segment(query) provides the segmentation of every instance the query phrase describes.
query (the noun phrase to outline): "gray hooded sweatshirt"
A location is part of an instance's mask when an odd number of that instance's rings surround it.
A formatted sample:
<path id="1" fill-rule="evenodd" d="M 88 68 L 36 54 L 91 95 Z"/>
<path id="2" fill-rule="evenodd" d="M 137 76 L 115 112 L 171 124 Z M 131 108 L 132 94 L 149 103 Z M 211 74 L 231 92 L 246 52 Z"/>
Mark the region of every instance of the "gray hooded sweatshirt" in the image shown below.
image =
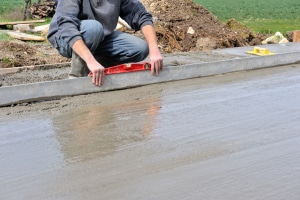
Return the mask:
<path id="1" fill-rule="evenodd" d="M 72 47 L 76 40 L 81 39 L 81 35 L 79 29 L 81 20 L 90 19 L 96 20 L 100 22 L 104 29 L 104 35 L 107 36 L 113 32 L 118 22 L 118 18 L 120 17 L 124 20 L 135 30 L 140 30 L 143 26 L 148 25 L 153 25 L 152 15 L 146 11 L 145 7 L 137 0 L 58 0 L 56 12 L 52 19 L 49 30 L 48 37 L 49 42 L 57 49 L 56 38 L 61 38 L 66 42 Z"/>

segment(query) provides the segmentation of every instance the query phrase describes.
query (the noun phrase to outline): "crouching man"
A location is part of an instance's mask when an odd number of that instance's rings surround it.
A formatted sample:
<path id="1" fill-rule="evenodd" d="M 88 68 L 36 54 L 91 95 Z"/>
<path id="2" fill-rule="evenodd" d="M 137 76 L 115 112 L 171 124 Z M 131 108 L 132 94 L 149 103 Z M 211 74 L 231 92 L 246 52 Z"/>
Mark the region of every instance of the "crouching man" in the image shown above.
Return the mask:
<path id="1" fill-rule="evenodd" d="M 87 76 L 89 72 L 93 73 L 92 83 L 99 86 L 103 84 L 104 78 L 104 68 L 125 63 L 140 62 L 149 56 L 150 62 L 152 67 L 150 72 L 154 75 L 158 75 L 163 68 L 163 60 L 157 44 L 157 39 L 153 25 L 152 16 L 138 0 L 59 0 L 57 5 L 56 12 L 52 19 L 49 30 L 48 37 L 49 42 L 55 47 L 62 56 L 72 58 L 71 63 L 71 70 L 69 74 L 69 78 L 73 78 Z M 115 30 L 120 16 L 125 21 L 135 30 L 141 30 L 146 40 Z"/>

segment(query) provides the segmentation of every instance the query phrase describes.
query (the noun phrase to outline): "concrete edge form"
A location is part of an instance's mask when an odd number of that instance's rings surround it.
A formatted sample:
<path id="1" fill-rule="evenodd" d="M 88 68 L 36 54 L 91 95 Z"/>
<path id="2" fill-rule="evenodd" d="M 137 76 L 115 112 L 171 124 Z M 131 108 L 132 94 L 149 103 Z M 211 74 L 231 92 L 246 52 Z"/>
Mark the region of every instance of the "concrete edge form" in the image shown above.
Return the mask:
<path id="1" fill-rule="evenodd" d="M 76 79 L 62 80 L 47 82 L 41 82 L 21 85 L 1 87 L 0 90 L 0 106 L 6 106 L 14 104 L 35 101 L 50 99 L 68 96 L 72 96 L 106 91 L 129 88 L 158 83 L 195 78 L 223 74 L 233 72 L 249 70 L 296 63 L 300 62 L 300 52 L 293 52 L 264 56 L 237 58 L 228 60 L 186 65 L 165 67 L 159 76 L 152 76 L 149 71 L 145 71 L 133 73 L 118 74 L 106 76 L 104 85 L 98 87 L 92 84 L 90 76 Z"/>

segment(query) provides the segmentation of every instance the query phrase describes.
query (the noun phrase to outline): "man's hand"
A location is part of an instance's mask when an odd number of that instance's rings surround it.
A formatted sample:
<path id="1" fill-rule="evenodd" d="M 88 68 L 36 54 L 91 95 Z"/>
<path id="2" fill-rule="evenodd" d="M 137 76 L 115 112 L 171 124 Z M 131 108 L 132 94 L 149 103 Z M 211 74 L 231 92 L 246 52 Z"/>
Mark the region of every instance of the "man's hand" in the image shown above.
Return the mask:
<path id="1" fill-rule="evenodd" d="M 83 41 L 84 40 L 77 40 L 72 47 L 75 52 L 86 62 L 87 66 L 89 69 L 93 74 L 92 83 L 100 87 L 103 83 L 104 81 L 104 68 L 94 57 L 90 51 L 86 46 Z"/>
<path id="2" fill-rule="evenodd" d="M 95 60 L 92 62 L 88 62 L 87 65 L 90 70 L 91 71 L 93 75 L 92 80 L 93 84 L 98 85 L 96 86 L 101 86 L 103 84 L 104 80 L 104 75 L 105 77 L 104 71 L 105 73 L 105 68 Z"/>
<path id="3" fill-rule="evenodd" d="M 150 49 L 150 54 L 149 54 L 151 65 L 151 74 L 154 75 L 158 76 L 161 70 L 162 72 L 163 68 L 163 59 L 161 55 L 161 53 L 160 53 L 158 48 L 154 49 Z"/>

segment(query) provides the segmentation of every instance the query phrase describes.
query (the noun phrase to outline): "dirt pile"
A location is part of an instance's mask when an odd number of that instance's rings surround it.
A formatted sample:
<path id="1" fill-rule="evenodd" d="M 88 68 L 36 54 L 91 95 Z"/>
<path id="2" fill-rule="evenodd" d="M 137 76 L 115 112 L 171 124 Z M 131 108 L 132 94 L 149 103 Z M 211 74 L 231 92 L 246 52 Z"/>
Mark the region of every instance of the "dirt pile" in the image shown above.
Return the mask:
<path id="1" fill-rule="evenodd" d="M 70 62 L 70 59 L 65 58 L 59 55 L 55 49 L 49 44 L 28 43 L 20 41 L 14 40 L 16 41 L 10 41 L 0 42 L 0 68 L 19 67 L 25 66 L 42 65 L 58 63 Z"/>
<path id="2" fill-rule="evenodd" d="M 229 25 L 232 24 L 239 24 L 233 20 L 228 24 L 223 23 L 209 11 L 203 7 L 195 3 L 191 0 L 141 0 L 149 11 L 153 14 L 159 42 L 165 52 L 184 51 L 212 50 L 213 49 L 246 46 L 259 43 L 262 39 L 245 26 L 239 25 L 239 27 Z"/>

